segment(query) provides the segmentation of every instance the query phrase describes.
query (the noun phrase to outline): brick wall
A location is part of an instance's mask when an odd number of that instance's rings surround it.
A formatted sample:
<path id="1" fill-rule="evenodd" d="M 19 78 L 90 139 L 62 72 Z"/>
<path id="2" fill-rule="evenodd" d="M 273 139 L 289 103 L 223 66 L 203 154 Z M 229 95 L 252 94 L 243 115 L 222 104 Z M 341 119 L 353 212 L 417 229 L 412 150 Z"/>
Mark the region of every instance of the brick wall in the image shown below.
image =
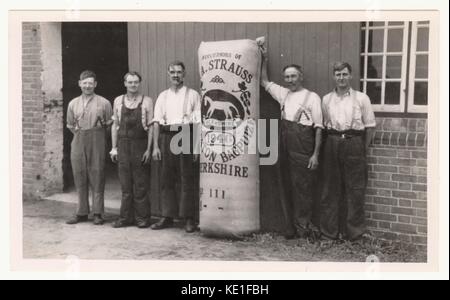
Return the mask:
<path id="1" fill-rule="evenodd" d="M 42 68 L 41 55 L 41 36 L 39 23 L 23 23 L 22 46 L 22 99 L 23 165 L 23 194 L 24 198 L 37 198 L 41 196 L 43 191 L 42 169 L 42 165 L 44 149 L 43 102 L 41 74 Z"/>
<path id="2" fill-rule="evenodd" d="M 378 236 L 389 239 L 398 240 L 419 245 L 426 246 L 427 240 L 427 125 L 427 119 L 377 118 L 377 128 L 374 139 L 368 154 L 369 172 L 369 179 L 366 200 L 366 209 L 369 228 Z"/>
<path id="3" fill-rule="evenodd" d="M 58 56 L 61 40 L 58 23 L 39 23 L 25 22 L 22 26 L 22 118 L 23 164 L 23 199 L 38 199 L 51 193 L 62 190 L 62 125 L 62 96 L 61 91 L 62 71 L 58 62 Z"/>

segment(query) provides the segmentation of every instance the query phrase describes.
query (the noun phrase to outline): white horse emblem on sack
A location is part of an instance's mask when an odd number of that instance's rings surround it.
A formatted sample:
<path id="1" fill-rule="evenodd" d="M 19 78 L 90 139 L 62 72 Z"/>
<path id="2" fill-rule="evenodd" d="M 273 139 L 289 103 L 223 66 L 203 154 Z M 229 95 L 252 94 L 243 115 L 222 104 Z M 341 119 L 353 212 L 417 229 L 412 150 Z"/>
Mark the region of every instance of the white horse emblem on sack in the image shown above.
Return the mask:
<path id="1" fill-rule="evenodd" d="M 206 103 L 210 106 L 209 107 L 206 113 L 206 117 L 209 118 L 216 112 L 214 111 L 222 111 L 224 114 L 226 119 L 233 119 L 233 109 L 238 114 L 238 110 L 235 105 L 230 102 L 226 101 L 215 101 L 206 95 L 204 98 Z"/>

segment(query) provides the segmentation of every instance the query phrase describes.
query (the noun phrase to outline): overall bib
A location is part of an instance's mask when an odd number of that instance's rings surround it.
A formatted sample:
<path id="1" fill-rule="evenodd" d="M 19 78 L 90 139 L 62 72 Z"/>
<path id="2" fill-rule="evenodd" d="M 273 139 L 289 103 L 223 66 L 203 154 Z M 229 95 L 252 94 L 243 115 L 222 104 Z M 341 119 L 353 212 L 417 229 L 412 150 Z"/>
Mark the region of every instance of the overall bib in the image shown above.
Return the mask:
<path id="1" fill-rule="evenodd" d="M 283 205 L 287 222 L 287 236 L 296 233 L 300 236 L 304 236 L 308 231 L 312 229 L 313 191 L 313 184 L 316 178 L 316 171 L 308 169 L 309 159 L 313 155 L 315 146 L 315 131 L 313 126 L 306 126 L 299 123 L 303 113 L 309 118 L 304 109 L 307 104 L 310 94 L 308 93 L 296 114 L 295 121 L 285 120 L 285 107 L 283 106 L 281 111 L 282 115 L 280 137 L 280 149 L 281 165 L 283 184 L 285 192 L 285 197 L 282 197 Z"/>
<path id="2" fill-rule="evenodd" d="M 121 118 L 118 134 L 118 162 L 119 178 L 122 190 L 122 196 L 120 214 L 119 220 L 131 224 L 135 223 L 140 224 L 150 222 L 150 204 L 148 200 L 148 187 L 150 183 L 150 169 L 149 165 L 143 165 L 142 158 L 147 148 L 148 138 L 148 133 L 144 130 L 141 119 L 143 98 L 136 109 L 130 109 L 125 106 L 124 99 L 122 97 Z"/>

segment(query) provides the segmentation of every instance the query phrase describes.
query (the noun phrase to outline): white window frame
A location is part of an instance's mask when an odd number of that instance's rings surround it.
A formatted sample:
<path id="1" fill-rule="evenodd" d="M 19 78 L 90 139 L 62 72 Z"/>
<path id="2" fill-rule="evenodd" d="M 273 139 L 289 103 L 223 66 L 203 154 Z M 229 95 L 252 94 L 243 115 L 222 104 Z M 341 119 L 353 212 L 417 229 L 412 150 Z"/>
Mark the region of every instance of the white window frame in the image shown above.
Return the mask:
<path id="1" fill-rule="evenodd" d="M 414 105 L 414 94 L 415 82 L 428 82 L 428 100 L 430 99 L 429 76 L 429 69 L 430 56 L 429 49 L 430 45 L 428 45 L 428 51 L 417 51 L 417 36 L 419 28 L 430 28 L 430 24 L 420 24 L 416 21 L 412 21 L 411 35 L 410 58 L 409 73 L 408 84 L 409 82 L 408 93 L 408 106 L 407 111 L 413 113 L 427 113 L 428 109 L 428 105 Z M 417 55 L 428 55 L 428 78 L 415 78 L 416 68 L 416 61 Z"/>
<path id="2" fill-rule="evenodd" d="M 408 45 L 409 26 L 408 22 L 403 22 L 403 25 L 389 25 L 389 21 L 385 21 L 383 26 L 369 26 L 369 21 L 360 29 L 365 31 L 365 42 L 364 52 L 359 55 L 364 56 L 364 72 L 362 78 L 359 79 L 363 84 L 363 92 L 366 93 L 367 89 L 367 82 L 381 82 L 381 104 L 372 104 L 373 110 L 379 112 L 405 112 L 406 84 L 407 61 Z M 403 29 L 403 35 L 402 52 L 387 52 L 388 32 L 389 29 Z M 386 68 L 387 56 L 401 56 L 402 60 L 401 67 L 401 74 L 400 79 L 386 79 Z M 367 79 L 368 57 L 371 56 L 383 56 L 382 65 L 382 75 L 381 79 Z M 400 100 L 399 104 L 392 105 L 384 104 L 385 100 L 385 92 L 386 82 L 400 82 Z M 369 38 L 369 31 L 374 29 L 380 29 L 384 30 L 383 43 L 383 52 L 368 52 Z"/>

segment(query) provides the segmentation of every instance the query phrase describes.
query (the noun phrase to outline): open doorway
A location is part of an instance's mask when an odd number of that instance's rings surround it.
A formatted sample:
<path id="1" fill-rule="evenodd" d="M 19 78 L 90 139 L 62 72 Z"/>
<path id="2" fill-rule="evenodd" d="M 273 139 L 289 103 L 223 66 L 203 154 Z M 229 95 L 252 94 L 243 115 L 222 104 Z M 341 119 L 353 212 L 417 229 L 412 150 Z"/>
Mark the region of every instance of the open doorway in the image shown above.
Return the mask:
<path id="1" fill-rule="evenodd" d="M 74 184 L 70 159 L 70 144 L 74 135 L 66 128 L 66 115 L 69 101 L 81 94 L 78 84 L 79 75 L 83 70 L 90 69 L 96 73 L 98 84 L 95 92 L 113 103 L 114 98 L 125 92 L 123 84 L 123 76 L 128 70 L 128 48 L 127 23 L 81 22 L 64 22 L 62 26 L 62 53 L 64 120 L 64 145 L 63 166 L 64 192 L 74 191 Z M 117 175 L 117 166 L 110 161 L 109 156 L 107 156 L 106 172 L 107 176 L 106 181 L 107 191 L 114 193 L 114 198 L 120 198 L 120 186 Z M 111 138 L 108 134 L 108 147 L 111 148 Z M 108 187 L 117 187 L 112 190 Z M 109 198 L 105 193 L 105 199 Z"/>

